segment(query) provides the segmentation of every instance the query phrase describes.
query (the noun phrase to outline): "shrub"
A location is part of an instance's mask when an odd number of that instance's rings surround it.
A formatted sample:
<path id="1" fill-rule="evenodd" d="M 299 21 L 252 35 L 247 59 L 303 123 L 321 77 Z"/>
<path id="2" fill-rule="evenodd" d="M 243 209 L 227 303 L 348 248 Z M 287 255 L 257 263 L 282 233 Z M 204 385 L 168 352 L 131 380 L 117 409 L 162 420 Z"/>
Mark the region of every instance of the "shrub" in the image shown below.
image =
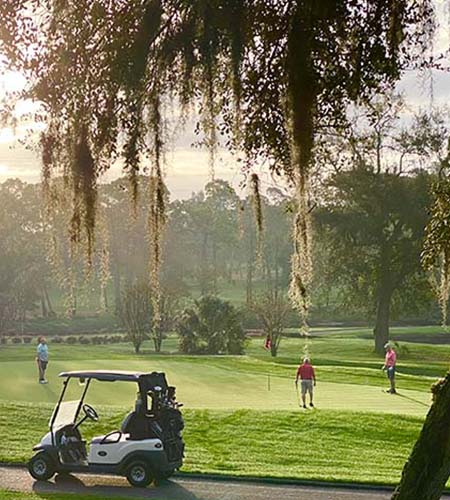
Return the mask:
<path id="1" fill-rule="evenodd" d="M 56 336 L 51 338 L 51 343 L 53 343 L 58 344 L 63 343 L 64 339 L 62 337 Z"/>
<path id="2" fill-rule="evenodd" d="M 90 338 L 85 336 L 80 336 L 78 340 L 80 344 L 87 345 L 85 344 L 90 344 L 91 342 Z"/>
<path id="3" fill-rule="evenodd" d="M 23 338 L 23 342 L 26 344 L 30 344 L 32 340 L 32 337 L 28 336 L 24 337 Z"/>
<path id="4" fill-rule="evenodd" d="M 4 345 L 7 344 L 7 337 L 0 337 L 0 344 Z"/>
<path id="5" fill-rule="evenodd" d="M 13 337 L 12 339 L 12 343 L 15 344 L 20 344 L 22 343 L 22 339 L 19 337 Z"/>
<path id="6" fill-rule="evenodd" d="M 244 349 L 245 335 L 241 322 L 241 315 L 231 304 L 216 297 L 206 296 L 194 302 L 194 307 L 184 310 L 176 326 L 180 337 L 180 350 L 185 353 L 192 354 L 218 354 L 222 353 L 233 354 L 242 354 Z"/>
<path id="7" fill-rule="evenodd" d="M 76 344 L 77 340 L 77 338 L 73 336 L 70 336 L 66 338 L 66 343 L 68 344 L 72 344 L 70 345 Z"/>

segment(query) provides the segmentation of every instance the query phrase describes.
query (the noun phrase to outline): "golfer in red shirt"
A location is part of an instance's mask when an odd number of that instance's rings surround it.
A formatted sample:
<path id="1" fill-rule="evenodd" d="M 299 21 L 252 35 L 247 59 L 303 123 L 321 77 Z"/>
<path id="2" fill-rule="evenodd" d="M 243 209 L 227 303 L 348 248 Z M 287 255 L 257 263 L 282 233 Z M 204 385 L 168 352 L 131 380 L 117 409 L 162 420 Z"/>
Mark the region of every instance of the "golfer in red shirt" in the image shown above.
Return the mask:
<path id="1" fill-rule="evenodd" d="M 313 385 L 316 386 L 316 381 L 315 372 L 313 367 L 310 362 L 309 358 L 305 357 L 302 364 L 298 367 L 295 382 L 297 387 L 299 378 L 301 379 L 301 395 L 303 404 L 303 408 L 306 408 L 306 394 L 308 391 L 310 398 L 310 407 L 313 407 Z"/>

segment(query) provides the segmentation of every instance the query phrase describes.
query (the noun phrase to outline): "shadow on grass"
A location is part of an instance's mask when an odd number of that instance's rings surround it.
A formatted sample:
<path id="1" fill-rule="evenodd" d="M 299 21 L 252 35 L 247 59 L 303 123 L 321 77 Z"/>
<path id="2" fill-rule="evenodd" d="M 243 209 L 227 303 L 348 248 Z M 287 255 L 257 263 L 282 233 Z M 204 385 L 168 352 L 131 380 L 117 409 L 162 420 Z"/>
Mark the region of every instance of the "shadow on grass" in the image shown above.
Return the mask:
<path id="1" fill-rule="evenodd" d="M 421 401 L 416 399 L 397 392 L 397 395 L 403 398 L 413 402 L 422 406 L 424 406 L 428 408 L 430 405 Z"/>
<path id="2" fill-rule="evenodd" d="M 83 476 L 84 481 L 77 477 L 70 474 L 58 474 L 55 478 L 54 482 L 35 482 L 33 485 L 33 492 L 43 499 L 53 500 L 55 494 L 73 494 L 75 499 L 88 498 L 103 500 L 114 498 L 123 499 L 127 498 L 169 500 L 201 500 L 196 495 L 184 487 L 170 480 L 161 481 L 157 486 L 153 485 L 147 488 L 134 488 L 128 485 L 123 478 L 109 477 L 100 478 L 96 476 L 91 477 Z"/>

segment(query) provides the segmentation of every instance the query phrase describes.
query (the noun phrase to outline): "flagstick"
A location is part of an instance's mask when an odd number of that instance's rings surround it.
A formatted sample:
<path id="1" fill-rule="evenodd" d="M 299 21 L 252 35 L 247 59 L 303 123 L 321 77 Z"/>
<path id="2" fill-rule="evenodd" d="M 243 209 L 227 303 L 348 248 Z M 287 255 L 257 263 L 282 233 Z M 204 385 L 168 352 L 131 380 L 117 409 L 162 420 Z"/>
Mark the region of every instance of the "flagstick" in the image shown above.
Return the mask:
<path id="1" fill-rule="evenodd" d="M 272 390 L 271 389 L 270 382 L 270 373 L 268 373 L 268 391 Z"/>

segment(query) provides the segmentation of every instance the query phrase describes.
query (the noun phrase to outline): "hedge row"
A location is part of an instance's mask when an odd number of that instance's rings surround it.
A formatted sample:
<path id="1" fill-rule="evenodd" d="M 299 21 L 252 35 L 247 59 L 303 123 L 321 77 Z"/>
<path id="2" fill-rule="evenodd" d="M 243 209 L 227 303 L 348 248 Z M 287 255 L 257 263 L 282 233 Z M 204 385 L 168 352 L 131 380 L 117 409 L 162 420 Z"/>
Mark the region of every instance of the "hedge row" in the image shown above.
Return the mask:
<path id="1" fill-rule="evenodd" d="M 71 344 L 69 345 L 80 344 L 84 345 L 91 344 L 97 345 L 104 344 L 109 344 L 127 342 L 129 338 L 125 335 L 118 335 L 102 336 L 91 335 L 87 336 L 52 336 L 47 338 L 47 342 L 50 344 Z M 0 344 L 4 345 L 7 344 L 30 344 L 33 340 L 37 341 L 37 336 L 36 338 L 29 336 L 20 337 L 16 336 L 17 337 L 0 337 Z"/>

